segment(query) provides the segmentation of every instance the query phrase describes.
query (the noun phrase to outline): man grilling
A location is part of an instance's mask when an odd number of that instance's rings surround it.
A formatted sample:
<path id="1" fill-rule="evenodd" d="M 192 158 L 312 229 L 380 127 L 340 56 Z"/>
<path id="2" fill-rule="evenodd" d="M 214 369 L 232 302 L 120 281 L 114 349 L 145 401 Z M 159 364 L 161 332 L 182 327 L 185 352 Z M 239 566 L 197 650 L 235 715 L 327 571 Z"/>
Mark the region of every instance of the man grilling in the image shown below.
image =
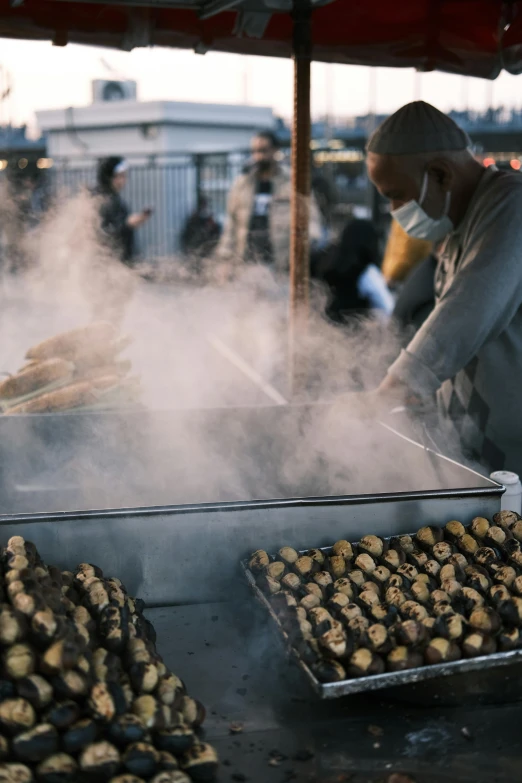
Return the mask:
<path id="1" fill-rule="evenodd" d="M 380 192 L 391 201 L 392 215 L 410 236 L 435 242 L 438 262 L 435 277 L 435 307 L 418 332 L 389 369 L 386 378 L 370 398 L 381 406 L 436 395 L 440 413 L 457 431 L 464 453 L 487 468 L 506 468 L 522 473 L 522 409 L 519 401 L 522 378 L 522 177 L 517 173 L 482 167 L 471 155 L 469 138 L 450 118 L 421 100 L 406 106 L 387 119 L 374 133 L 367 144 L 369 176 Z"/>

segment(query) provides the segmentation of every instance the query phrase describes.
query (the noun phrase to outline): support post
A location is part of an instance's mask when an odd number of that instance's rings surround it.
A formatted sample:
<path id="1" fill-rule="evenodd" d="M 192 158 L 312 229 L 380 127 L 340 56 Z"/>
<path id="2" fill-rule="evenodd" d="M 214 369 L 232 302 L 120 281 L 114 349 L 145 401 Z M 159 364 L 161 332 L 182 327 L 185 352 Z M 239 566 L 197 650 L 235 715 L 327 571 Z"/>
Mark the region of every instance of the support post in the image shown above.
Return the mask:
<path id="1" fill-rule="evenodd" d="M 310 106 L 311 68 L 312 44 L 311 39 L 311 6 L 309 0 L 294 0 L 293 21 L 294 101 L 291 162 L 292 172 L 290 266 L 289 350 L 289 382 L 291 399 L 295 399 L 306 387 L 306 358 L 303 344 L 309 312 L 309 273 L 310 265 L 309 232 L 310 194 L 310 147 L 311 129 Z"/>

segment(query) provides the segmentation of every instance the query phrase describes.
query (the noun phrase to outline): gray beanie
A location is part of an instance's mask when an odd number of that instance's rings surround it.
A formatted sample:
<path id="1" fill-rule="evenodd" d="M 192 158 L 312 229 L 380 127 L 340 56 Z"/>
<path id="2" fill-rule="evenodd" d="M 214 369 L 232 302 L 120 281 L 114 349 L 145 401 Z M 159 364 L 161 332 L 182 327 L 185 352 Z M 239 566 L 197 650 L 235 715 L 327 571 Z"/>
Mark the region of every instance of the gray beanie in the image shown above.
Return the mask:
<path id="1" fill-rule="evenodd" d="M 456 151 L 464 150 L 470 146 L 471 142 L 467 134 L 448 116 L 424 101 L 415 101 L 404 106 L 389 117 L 374 131 L 367 144 L 366 151 L 384 155 L 404 155 L 433 152 Z"/>

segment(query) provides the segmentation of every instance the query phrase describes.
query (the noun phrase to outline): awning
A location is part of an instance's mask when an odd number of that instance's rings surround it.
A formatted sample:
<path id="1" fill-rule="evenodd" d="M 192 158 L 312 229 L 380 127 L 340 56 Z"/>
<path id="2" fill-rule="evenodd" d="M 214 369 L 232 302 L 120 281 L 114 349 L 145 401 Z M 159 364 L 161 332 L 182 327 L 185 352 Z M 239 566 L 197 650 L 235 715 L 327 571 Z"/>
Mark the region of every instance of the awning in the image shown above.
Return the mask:
<path id="1" fill-rule="evenodd" d="M 313 59 L 320 61 L 396 67 L 415 67 L 426 72 L 433 69 L 493 79 L 504 69 L 512 73 L 522 72 L 522 2 L 494 0 L 336 0 L 314 6 L 312 27 Z M 150 45 L 187 48 L 202 53 L 211 50 L 245 54 L 289 57 L 292 53 L 291 0 L 123 0 L 80 2 L 69 0 L 0 0 L 0 36 L 5 37 L 53 41 L 57 45 L 80 43 L 124 49 Z"/>

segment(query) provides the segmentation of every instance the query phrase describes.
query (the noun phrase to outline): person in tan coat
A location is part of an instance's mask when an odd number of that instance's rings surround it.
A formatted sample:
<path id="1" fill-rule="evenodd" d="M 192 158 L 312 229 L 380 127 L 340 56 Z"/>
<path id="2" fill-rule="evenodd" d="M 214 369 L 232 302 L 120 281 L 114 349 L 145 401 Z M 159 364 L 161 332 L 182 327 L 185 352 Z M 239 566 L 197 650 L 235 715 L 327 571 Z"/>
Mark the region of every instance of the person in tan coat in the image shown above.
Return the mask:
<path id="1" fill-rule="evenodd" d="M 215 260 L 220 262 L 222 271 L 230 275 L 245 262 L 265 264 L 277 273 L 286 273 L 289 268 L 290 242 L 290 200 L 291 186 L 290 173 L 280 165 L 276 158 L 278 143 L 274 134 L 269 131 L 260 131 L 251 141 L 252 165 L 236 179 L 229 194 L 225 227 L 215 254 Z M 321 235 L 320 215 L 315 199 L 311 195 L 309 232 L 311 243 L 320 241 Z"/>

